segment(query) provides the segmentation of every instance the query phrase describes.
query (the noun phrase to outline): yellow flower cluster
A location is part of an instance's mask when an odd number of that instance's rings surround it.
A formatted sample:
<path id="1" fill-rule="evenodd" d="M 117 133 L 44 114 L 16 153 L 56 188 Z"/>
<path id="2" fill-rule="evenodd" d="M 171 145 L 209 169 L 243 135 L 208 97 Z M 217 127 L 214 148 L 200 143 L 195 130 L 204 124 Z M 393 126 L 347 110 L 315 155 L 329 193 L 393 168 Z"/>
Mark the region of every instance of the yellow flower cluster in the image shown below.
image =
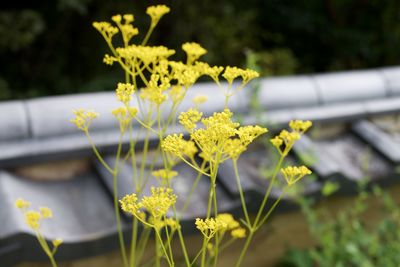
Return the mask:
<path id="1" fill-rule="evenodd" d="M 51 218 L 53 217 L 52 210 L 47 207 L 41 207 L 39 208 L 41 216 L 44 218 Z"/>
<path id="2" fill-rule="evenodd" d="M 238 221 L 236 221 L 232 215 L 227 213 L 221 213 L 223 214 L 218 214 L 217 217 L 219 219 L 226 223 L 227 226 L 225 230 L 230 230 L 231 232 L 231 236 L 234 238 L 242 238 L 246 237 L 246 231 L 244 228 L 240 227 L 240 225 Z"/>
<path id="3" fill-rule="evenodd" d="M 236 228 L 240 226 L 239 224 L 240 223 L 236 221 L 232 215 L 233 214 L 226 213 L 222 213 L 217 215 L 217 218 L 222 221 L 227 225 L 226 229 L 229 230 L 235 229 Z"/>
<path id="4" fill-rule="evenodd" d="M 272 139 L 270 141 L 272 144 L 278 151 L 281 155 L 287 155 L 287 154 L 290 150 L 296 141 L 300 139 L 301 135 L 305 133 L 312 125 L 312 121 L 293 120 L 289 122 L 289 126 L 292 130 L 290 132 L 286 130 L 282 130 L 279 135 L 276 136 Z M 282 148 L 282 145 L 284 145 L 284 148 Z"/>
<path id="5" fill-rule="evenodd" d="M 82 109 L 79 109 L 77 110 L 73 110 L 73 114 L 74 113 L 76 117 L 75 118 L 70 120 L 77 128 L 83 131 L 88 131 L 90 125 L 93 119 L 97 118 L 99 115 L 99 114 L 91 110 L 84 111 L 86 110 Z"/>
<path id="6" fill-rule="evenodd" d="M 249 69 L 239 69 L 241 68 L 227 66 L 225 69 L 224 73 L 221 75 L 229 82 L 227 83 L 232 84 L 235 79 L 239 77 L 242 77 L 242 83 L 245 84 L 246 84 L 251 80 L 255 78 L 259 77 L 259 73 L 253 70 Z"/>
<path id="7" fill-rule="evenodd" d="M 31 210 L 26 210 L 31 206 L 30 202 L 25 200 L 19 197 L 15 202 L 15 206 L 23 213 L 25 224 L 31 229 L 35 232 L 40 244 L 45 252 L 49 257 L 53 257 L 56 252 L 58 247 L 62 244 L 63 240 L 59 238 L 52 240 L 53 248 L 51 251 L 49 247 L 40 232 L 41 220 L 50 218 L 54 217 L 51 209 L 47 207 L 39 207 L 39 211 Z"/>
<path id="8" fill-rule="evenodd" d="M 138 213 L 141 206 L 142 205 L 139 205 L 137 201 L 138 201 L 137 195 L 133 193 L 125 196 L 120 200 L 119 200 L 121 207 L 122 210 L 133 215 L 137 216 Z"/>
<path id="9" fill-rule="evenodd" d="M 167 218 L 155 219 L 152 217 L 150 217 L 148 221 L 148 223 L 158 230 L 160 230 L 165 227 L 169 227 L 172 231 L 175 231 L 181 228 L 179 224 L 175 219 L 171 218 Z"/>
<path id="10" fill-rule="evenodd" d="M 140 219 L 141 218 L 138 214 L 141 212 L 138 210 L 142 208 L 148 211 L 151 216 L 155 219 L 159 219 L 166 215 L 167 212 L 170 207 L 175 204 L 177 196 L 172 193 L 172 189 L 168 188 L 160 187 L 151 187 L 151 195 L 142 197 L 141 201 L 139 202 L 136 194 L 127 195 L 120 200 L 121 207 L 124 211 L 132 214 Z"/>
<path id="11" fill-rule="evenodd" d="M 167 100 L 167 95 L 163 93 L 165 91 L 171 86 L 169 78 L 165 77 L 166 76 L 163 77 L 157 74 L 152 74 L 149 82 L 147 87 L 141 90 L 140 95 L 141 98 L 147 100 L 152 103 L 156 104 L 158 106 L 162 104 L 163 102 Z"/>
<path id="12" fill-rule="evenodd" d="M 63 239 L 59 238 L 55 239 L 52 241 L 52 243 L 54 248 L 56 248 L 60 246 L 63 242 Z"/>
<path id="13" fill-rule="evenodd" d="M 199 95 L 195 96 L 192 100 L 192 102 L 197 106 L 206 102 L 207 102 L 208 98 L 208 96 L 204 95 Z"/>
<path id="14" fill-rule="evenodd" d="M 151 24 L 153 28 L 158 22 L 161 18 L 162 16 L 170 12 L 170 8 L 164 5 L 159 5 L 155 6 L 151 6 L 147 8 L 146 12 L 151 18 Z"/>
<path id="15" fill-rule="evenodd" d="M 130 107 L 124 106 L 126 107 L 120 107 L 112 110 L 112 115 L 114 115 L 117 119 L 119 123 L 120 127 L 120 131 L 123 133 L 125 132 L 133 118 L 135 117 L 138 111 L 139 110 L 135 107 Z"/>
<path id="16" fill-rule="evenodd" d="M 29 201 L 25 201 L 24 199 L 20 198 L 18 198 L 15 202 L 15 206 L 19 209 L 23 210 L 29 208 L 31 204 L 30 203 Z"/>
<path id="17" fill-rule="evenodd" d="M 30 202 L 25 200 L 21 198 L 18 198 L 15 202 L 15 206 L 23 212 L 24 216 L 25 222 L 30 228 L 34 230 L 38 230 L 40 227 L 40 220 L 43 219 L 52 218 L 53 216 L 51 209 L 47 207 L 41 207 L 40 206 L 39 211 L 29 210 L 30 211 L 26 210 L 31 206 Z"/>
<path id="18" fill-rule="evenodd" d="M 180 119 L 181 124 L 191 133 L 190 135 L 191 141 L 195 143 L 201 150 L 200 156 L 204 159 L 215 164 L 217 161 L 220 163 L 230 158 L 236 159 L 246 150 L 248 145 L 256 138 L 262 134 L 266 133 L 268 129 L 258 126 L 249 126 L 239 127 L 240 123 L 236 123 L 231 120 L 233 113 L 228 109 L 226 109 L 222 112 L 215 112 L 211 117 L 200 119 L 204 127 L 195 129 L 195 123 L 199 120 L 199 116 L 188 116 L 188 112 L 181 114 Z M 162 148 L 166 151 L 178 157 L 182 157 L 183 151 L 188 141 L 184 141 L 182 134 L 179 135 L 175 134 L 166 137 L 163 141 Z M 189 111 L 191 115 L 193 111 Z"/>
<path id="19" fill-rule="evenodd" d="M 42 218 L 41 214 L 39 212 L 35 211 L 28 211 L 24 213 L 25 221 L 25 222 L 30 228 L 34 230 L 38 230 L 40 227 L 40 221 Z"/>
<path id="20" fill-rule="evenodd" d="M 131 23 L 135 20 L 132 14 L 126 14 L 122 16 L 119 14 L 115 15 L 111 18 L 116 24 L 120 30 L 125 44 L 128 44 L 132 37 L 136 35 L 138 35 L 139 32 L 137 28 L 133 27 Z"/>
<path id="21" fill-rule="evenodd" d="M 202 47 L 198 43 L 190 42 L 191 43 L 187 42 L 189 43 L 185 43 L 182 45 L 182 49 L 186 52 L 187 56 L 187 65 L 191 65 L 198 59 L 203 55 L 207 53 L 207 50 Z"/>
<path id="22" fill-rule="evenodd" d="M 288 166 L 290 167 L 283 168 L 281 169 L 281 173 L 282 173 L 288 185 L 290 186 L 294 184 L 306 175 L 308 175 L 312 173 L 307 167 L 303 166 L 298 167 L 294 166 Z"/>
<path id="23" fill-rule="evenodd" d="M 93 27 L 100 32 L 107 42 L 111 42 L 113 36 L 119 32 L 118 28 L 113 26 L 108 22 L 93 22 Z"/>
<path id="24" fill-rule="evenodd" d="M 194 156 L 197 152 L 198 151 L 194 142 L 183 139 L 183 134 L 172 134 L 174 135 L 169 135 L 163 140 L 161 145 L 164 151 L 170 153 L 175 156 L 180 157 L 182 157 L 193 158 Z"/>
<path id="25" fill-rule="evenodd" d="M 290 120 L 289 126 L 292 130 L 300 133 L 304 133 L 306 131 L 312 126 L 312 122 L 311 121 L 293 120 L 291 122 Z"/>
<path id="26" fill-rule="evenodd" d="M 241 227 L 240 227 L 238 228 L 237 228 L 231 231 L 231 236 L 234 238 L 239 238 L 237 239 L 244 238 L 246 237 L 246 229 L 245 229 Z"/>
<path id="27" fill-rule="evenodd" d="M 169 180 L 177 176 L 178 174 L 178 172 L 172 170 L 160 169 L 159 170 L 153 171 L 152 174 L 154 177 L 163 179 L 168 180 Z"/>
<path id="28" fill-rule="evenodd" d="M 203 235 L 206 239 L 210 239 L 218 232 L 226 230 L 228 226 L 227 225 L 224 221 L 218 218 L 210 218 L 204 219 L 196 218 L 195 224 L 197 229 L 200 230 Z"/>
<path id="29" fill-rule="evenodd" d="M 118 83 L 116 90 L 116 94 L 117 100 L 121 102 L 126 105 L 128 105 L 132 98 L 132 96 L 135 91 L 135 89 L 133 85 L 129 83 Z"/>
<path id="30" fill-rule="evenodd" d="M 180 123 L 188 132 L 192 132 L 197 126 L 197 123 L 201 118 L 203 114 L 204 113 L 200 112 L 196 109 L 191 108 L 188 111 L 180 113 L 179 117 L 178 118 Z"/>
<path id="31" fill-rule="evenodd" d="M 148 65 L 151 63 L 156 63 L 167 58 L 172 55 L 175 54 L 175 50 L 169 49 L 164 46 L 150 46 L 134 45 L 130 45 L 126 47 L 120 47 L 116 49 L 117 55 L 128 62 L 135 62 L 135 60 L 140 60 L 143 64 Z M 139 66 L 140 61 L 135 64 Z"/>

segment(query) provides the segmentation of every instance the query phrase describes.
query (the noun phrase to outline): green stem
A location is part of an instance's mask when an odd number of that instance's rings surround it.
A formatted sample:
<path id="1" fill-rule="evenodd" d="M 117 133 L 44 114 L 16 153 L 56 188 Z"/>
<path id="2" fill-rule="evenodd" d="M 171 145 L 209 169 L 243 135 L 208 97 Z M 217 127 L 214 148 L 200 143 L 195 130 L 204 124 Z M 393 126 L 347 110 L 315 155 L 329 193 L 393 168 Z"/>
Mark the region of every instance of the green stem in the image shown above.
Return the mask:
<path id="1" fill-rule="evenodd" d="M 165 245 L 164 247 L 163 241 L 158 230 L 156 229 L 155 228 L 156 235 L 159 241 L 159 245 L 160 244 L 164 254 L 165 254 L 166 259 L 170 267 L 173 267 L 174 266 L 174 262 L 169 258 L 168 253 L 166 250 Z"/>
<path id="2" fill-rule="evenodd" d="M 253 225 L 249 226 L 249 235 L 248 235 L 244 246 L 241 252 L 238 260 L 235 266 L 238 267 L 240 266 L 248 249 L 248 248 L 256 230 L 259 223 L 260 218 L 264 209 L 272 189 L 274 183 L 280 168 L 286 155 L 287 154 L 282 154 L 276 166 L 265 195 L 254 222 Z M 272 206 L 270 210 L 275 207 L 278 203 L 279 201 L 273 206 Z"/>
<path id="3" fill-rule="evenodd" d="M 245 217 L 247 225 L 250 225 L 250 219 L 248 213 L 245 199 L 243 190 L 241 184 L 240 178 L 237 165 L 237 159 L 233 159 L 233 166 L 235 174 L 237 184 L 239 191 L 242 207 Z"/>
<path id="4" fill-rule="evenodd" d="M 250 229 L 250 231 L 245 243 L 245 244 L 242 250 L 238 260 L 235 266 L 235 267 L 239 267 L 241 264 L 243 260 L 249 246 L 255 232 L 254 233 L 253 229 Z"/>
<path id="5" fill-rule="evenodd" d="M 155 240 L 155 246 L 156 262 L 155 266 L 158 267 L 160 267 L 160 258 L 159 245 L 160 242 L 157 237 Z"/>
<path id="6" fill-rule="evenodd" d="M 115 215 L 117 223 L 117 228 L 122 257 L 124 266 L 128 267 L 129 266 L 127 257 L 126 252 L 125 244 L 123 235 L 121 221 L 119 208 L 118 201 L 118 175 L 119 161 L 121 152 L 122 144 L 122 140 L 123 134 L 121 133 L 120 135 L 115 162 L 113 173 L 113 187 L 114 201 L 114 205 Z"/>
<path id="7" fill-rule="evenodd" d="M 271 179 L 268 187 L 265 194 L 261 205 L 259 209 L 255 220 L 253 224 L 253 226 L 255 226 L 257 225 L 259 221 L 266 204 L 271 192 L 272 188 L 282 164 L 285 157 L 285 154 L 283 154 L 280 158 L 277 164 Z"/>
<path id="8" fill-rule="evenodd" d="M 132 229 L 131 250 L 130 253 L 130 266 L 132 267 L 136 266 L 136 254 L 137 237 L 138 225 L 138 221 L 136 217 L 134 216 L 133 220 Z"/>
<path id="9" fill-rule="evenodd" d="M 88 131 L 84 131 L 84 132 L 87 137 L 90 144 L 97 158 L 100 162 L 107 170 L 108 171 L 112 174 L 113 174 L 114 170 L 106 163 L 101 155 L 98 150 L 96 146 L 92 140 L 92 139 Z"/>
<path id="10" fill-rule="evenodd" d="M 277 199 L 275 201 L 265 216 L 260 220 L 259 224 L 255 226 L 255 230 L 257 230 L 262 226 L 272 213 L 272 212 L 276 207 L 279 203 L 289 187 L 287 186 Z"/>

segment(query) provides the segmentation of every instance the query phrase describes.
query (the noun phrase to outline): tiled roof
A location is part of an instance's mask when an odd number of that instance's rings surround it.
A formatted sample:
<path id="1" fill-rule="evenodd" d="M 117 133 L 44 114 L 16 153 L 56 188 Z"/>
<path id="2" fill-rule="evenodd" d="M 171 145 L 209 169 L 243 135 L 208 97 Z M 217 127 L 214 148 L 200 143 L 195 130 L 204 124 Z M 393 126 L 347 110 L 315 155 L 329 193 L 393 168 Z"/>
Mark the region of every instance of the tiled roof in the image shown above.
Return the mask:
<path id="1" fill-rule="evenodd" d="M 107 163 L 113 161 L 119 130 L 115 121 L 110 114 L 110 110 L 118 105 L 112 92 L 39 98 L 22 101 L 12 101 L 0 103 L 0 220 L 0 262 L 6 266 L 25 260 L 43 258 L 33 234 L 24 224 L 18 210 L 13 205 L 15 198 L 22 197 L 31 200 L 34 206 L 47 205 L 53 209 L 55 215 L 52 221 L 43 225 L 43 233 L 48 240 L 57 237 L 63 238 L 65 243 L 57 256 L 61 259 L 71 259 L 100 253 L 117 247 L 116 233 L 112 203 L 112 190 L 111 177 L 94 158 L 85 136 L 69 122 L 74 108 L 94 109 L 101 114 L 91 127 L 93 140 L 106 156 Z M 346 125 L 343 129 L 327 137 L 307 135 L 298 142 L 288 160 L 295 162 L 305 160 L 317 176 L 317 180 L 305 183 L 304 195 L 320 196 L 321 182 L 328 180 L 337 181 L 343 185 L 341 193 L 355 193 L 355 182 L 367 175 L 375 182 L 385 185 L 398 177 L 393 168 L 400 163 L 400 140 L 378 122 L 383 114 L 396 115 L 400 108 L 400 67 L 373 70 L 261 79 L 259 83 L 258 99 L 262 108 L 257 116 L 250 112 L 250 88 L 246 88 L 233 98 L 230 107 L 234 113 L 239 114 L 244 124 L 255 123 L 257 120 L 281 127 L 291 119 L 310 119 L 318 123 L 322 131 L 334 125 Z M 35 163 L 51 162 L 89 157 L 92 163 L 87 170 L 69 180 L 57 181 L 36 181 L 25 178 L 16 169 Z M 271 154 L 255 144 L 242 158 L 240 172 L 250 209 L 257 206 L 269 182 L 259 177 L 259 165 L 272 160 Z M 218 195 L 221 200 L 219 210 L 236 213 L 241 211 L 236 184 L 232 179 L 232 169 L 228 161 L 220 169 L 218 181 Z M 223 108 L 225 98 L 214 84 L 203 83 L 189 90 L 187 98 L 179 110 L 185 110 L 192 105 L 191 100 L 196 94 L 208 95 L 209 99 L 202 107 L 202 111 L 208 115 Z M 193 218 L 204 216 L 208 188 L 208 179 L 200 179 L 199 187 L 183 217 L 184 232 L 189 233 L 194 229 Z M 178 165 L 179 176 L 173 182 L 172 186 L 180 199 L 185 199 L 197 176 L 187 165 Z M 129 164 L 121 166 L 118 186 L 120 197 L 131 192 L 133 185 L 133 172 Z M 282 210 L 296 207 L 289 197 L 278 207 Z M 274 188 L 272 197 L 279 196 L 279 188 Z M 129 225 L 129 216 L 124 216 L 124 224 Z M 367 171 L 363 165 L 363 160 L 369 163 Z M 184 205 L 179 201 L 178 208 Z M 149 186 L 155 182 L 150 179 Z M 306 159 L 312 155 L 313 160 Z M 126 138 L 124 144 L 129 144 Z"/>

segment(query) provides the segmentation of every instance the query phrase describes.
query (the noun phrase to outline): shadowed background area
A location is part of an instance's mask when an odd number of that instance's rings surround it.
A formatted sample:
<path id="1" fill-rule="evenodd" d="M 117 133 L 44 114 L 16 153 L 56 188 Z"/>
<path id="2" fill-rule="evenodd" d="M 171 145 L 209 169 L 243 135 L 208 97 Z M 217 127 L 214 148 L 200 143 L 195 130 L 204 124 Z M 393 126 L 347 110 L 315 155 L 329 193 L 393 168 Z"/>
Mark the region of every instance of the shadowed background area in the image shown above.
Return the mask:
<path id="1" fill-rule="evenodd" d="M 135 13 L 135 23 L 141 33 L 135 40 L 141 40 L 148 27 L 149 21 L 144 11 L 149 4 L 166 4 L 171 7 L 171 13 L 164 17 L 150 40 L 150 44 L 157 45 L 162 44 L 177 50 L 176 59 L 183 59 L 183 54 L 180 49 L 181 44 L 188 41 L 196 41 L 203 45 L 209 52 L 204 59 L 211 64 L 245 66 L 248 60 L 257 62 L 264 76 L 271 75 L 298 74 L 388 66 L 398 64 L 400 57 L 400 3 L 396 0 L 388 0 L 383 3 L 377 0 L 301 0 L 297 1 L 281 0 L 249 0 L 245 2 L 237 0 L 208 0 L 190 3 L 182 0 L 166 1 L 125 1 L 73 0 L 20 1 L 3 4 L 0 13 L 0 62 L 0 100 L 95 91 L 112 90 L 116 82 L 123 78 L 118 68 L 105 66 L 101 60 L 108 49 L 98 33 L 91 26 L 92 21 L 107 20 L 116 13 Z"/>

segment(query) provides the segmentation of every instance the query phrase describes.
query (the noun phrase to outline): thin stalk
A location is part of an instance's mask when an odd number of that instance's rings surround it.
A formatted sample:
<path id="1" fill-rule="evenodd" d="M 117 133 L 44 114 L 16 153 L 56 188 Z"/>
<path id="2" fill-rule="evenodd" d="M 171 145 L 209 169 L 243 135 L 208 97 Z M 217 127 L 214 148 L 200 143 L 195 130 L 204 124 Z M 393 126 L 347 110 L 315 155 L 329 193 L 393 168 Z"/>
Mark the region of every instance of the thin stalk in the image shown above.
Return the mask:
<path id="1" fill-rule="evenodd" d="M 98 150 L 96 146 L 92 140 L 92 139 L 88 131 L 84 131 L 84 132 L 87 137 L 90 144 L 97 158 L 100 162 L 107 170 L 108 171 L 112 174 L 113 174 L 114 170 L 106 163 L 101 155 Z"/>
<path id="2" fill-rule="evenodd" d="M 138 221 L 136 217 L 134 216 L 132 224 L 132 235 L 130 257 L 130 267 L 132 267 L 136 266 L 136 255 L 137 239 L 138 225 Z"/>
<path id="3" fill-rule="evenodd" d="M 250 219 L 248 213 L 246 204 L 243 190 L 241 184 L 240 178 L 237 165 L 237 159 L 234 159 L 233 162 L 233 166 L 235 174 L 237 184 L 239 191 L 241 202 L 247 225 L 250 225 Z"/>
<path id="4" fill-rule="evenodd" d="M 117 223 L 117 228 L 120 246 L 121 248 L 121 253 L 124 265 L 125 267 L 129 266 L 127 257 L 126 252 L 125 244 L 123 235 L 121 221 L 118 202 L 118 171 L 120 155 L 121 154 L 122 142 L 123 133 L 120 134 L 120 135 L 115 162 L 113 173 L 113 187 L 114 201 L 114 205 L 115 215 Z"/>
<path id="5" fill-rule="evenodd" d="M 158 267 L 160 267 L 160 258 L 161 256 L 159 250 L 159 242 L 160 242 L 157 237 L 155 240 L 155 254 L 156 262 L 155 266 Z"/>
<path id="6" fill-rule="evenodd" d="M 241 252 L 238 260 L 235 266 L 238 267 L 240 266 L 248 249 L 248 248 L 256 230 L 261 216 L 266 204 L 272 189 L 274 183 L 280 168 L 286 155 L 287 154 L 282 154 L 276 166 L 265 195 L 256 217 L 255 221 L 254 221 L 252 226 L 249 226 L 249 232 L 250 232 L 247 238 L 244 246 Z M 278 204 L 277 202 L 275 206 Z"/>

